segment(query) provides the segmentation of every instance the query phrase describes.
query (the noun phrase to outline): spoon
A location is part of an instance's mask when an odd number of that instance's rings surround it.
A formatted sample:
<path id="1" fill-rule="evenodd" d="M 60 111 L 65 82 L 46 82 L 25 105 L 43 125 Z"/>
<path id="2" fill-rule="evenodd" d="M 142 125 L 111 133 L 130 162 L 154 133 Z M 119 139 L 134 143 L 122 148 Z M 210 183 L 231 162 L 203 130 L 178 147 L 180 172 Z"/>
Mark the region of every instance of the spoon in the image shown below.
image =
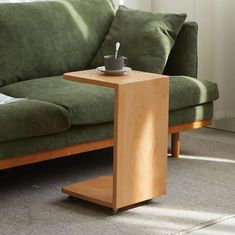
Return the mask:
<path id="1" fill-rule="evenodd" d="M 115 59 L 117 59 L 118 53 L 120 47 L 120 43 L 118 41 L 116 44 Z"/>

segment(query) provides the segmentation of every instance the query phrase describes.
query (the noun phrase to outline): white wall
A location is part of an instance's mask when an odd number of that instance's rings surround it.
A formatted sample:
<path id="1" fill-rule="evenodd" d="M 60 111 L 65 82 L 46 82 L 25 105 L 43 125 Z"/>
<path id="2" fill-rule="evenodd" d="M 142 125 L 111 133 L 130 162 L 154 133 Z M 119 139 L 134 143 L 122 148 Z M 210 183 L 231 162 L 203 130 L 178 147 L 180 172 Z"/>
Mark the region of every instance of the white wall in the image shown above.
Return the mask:
<path id="1" fill-rule="evenodd" d="M 139 9 L 149 11 L 151 11 L 152 7 L 152 1 L 150 0 L 114 0 L 114 1 L 117 6 L 119 4 L 123 4 L 131 8 L 135 9 Z"/>
<path id="2" fill-rule="evenodd" d="M 217 103 L 216 110 L 219 117 L 235 117 L 235 28 L 234 24 L 235 0 L 215 0 L 214 4 L 213 25 L 212 23 L 213 28 L 212 35 L 213 42 L 212 59 L 212 76 L 218 84 L 220 89 L 221 99 Z"/>
<path id="3" fill-rule="evenodd" d="M 186 12 L 188 15 L 188 20 L 194 20 L 198 22 L 199 26 L 199 79 L 205 79 L 217 82 L 218 83 L 221 98 L 215 103 L 215 118 L 217 119 L 227 117 L 235 117 L 235 29 L 234 24 L 235 0 L 153 0 L 153 11 L 166 12 L 175 12 L 179 13 Z"/>

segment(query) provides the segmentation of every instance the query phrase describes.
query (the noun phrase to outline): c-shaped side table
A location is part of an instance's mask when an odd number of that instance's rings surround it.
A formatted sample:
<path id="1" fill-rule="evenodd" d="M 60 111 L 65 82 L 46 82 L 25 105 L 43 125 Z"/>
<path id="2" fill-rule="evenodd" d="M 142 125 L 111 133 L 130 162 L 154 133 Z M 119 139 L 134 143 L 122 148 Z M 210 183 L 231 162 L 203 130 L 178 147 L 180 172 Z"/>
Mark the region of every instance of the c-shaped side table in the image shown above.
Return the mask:
<path id="1" fill-rule="evenodd" d="M 107 76 L 95 70 L 85 70 L 87 71 L 73 72 L 64 74 L 64 79 L 84 83 L 115 88 L 114 138 L 113 176 L 104 176 L 74 184 L 63 188 L 62 191 L 68 195 L 89 201 L 104 206 L 112 208 L 115 210 L 151 199 L 157 196 L 164 195 L 166 191 L 167 159 L 168 125 L 169 85 L 169 80 L 167 76 L 150 73 L 136 71 L 132 71 L 125 75 L 121 76 Z"/>

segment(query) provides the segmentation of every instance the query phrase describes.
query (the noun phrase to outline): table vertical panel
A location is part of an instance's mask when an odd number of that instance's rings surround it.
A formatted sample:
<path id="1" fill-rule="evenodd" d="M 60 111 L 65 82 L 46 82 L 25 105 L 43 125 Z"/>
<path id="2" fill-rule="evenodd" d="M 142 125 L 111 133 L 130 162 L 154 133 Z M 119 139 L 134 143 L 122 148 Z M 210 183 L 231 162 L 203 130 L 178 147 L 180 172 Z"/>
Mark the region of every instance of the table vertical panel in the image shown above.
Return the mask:
<path id="1" fill-rule="evenodd" d="M 169 84 L 169 80 L 165 78 L 161 78 L 140 82 L 135 83 L 121 84 L 115 89 L 116 93 L 114 136 L 113 195 L 113 208 L 121 208 L 136 203 L 150 199 L 156 196 L 164 195 L 166 191 L 167 153 L 168 127 Z"/>
<path id="2" fill-rule="evenodd" d="M 104 76 L 96 70 L 83 71 L 64 74 L 64 78 L 68 80 L 96 85 L 111 87 L 115 89 L 114 142 L 113 176 L 99 177 L 63 187 L 62 191 L 69 195 L 112 208 L 115 210 L 124 207 L 128 206 L 162 195 L 166 194 L 167 154 L 168 126 L 169 88 L 169 80 L 167 76 L 150 73 L 136 71 L 132 71 L 126 75 L 114 77 L 112 76 Z"/>

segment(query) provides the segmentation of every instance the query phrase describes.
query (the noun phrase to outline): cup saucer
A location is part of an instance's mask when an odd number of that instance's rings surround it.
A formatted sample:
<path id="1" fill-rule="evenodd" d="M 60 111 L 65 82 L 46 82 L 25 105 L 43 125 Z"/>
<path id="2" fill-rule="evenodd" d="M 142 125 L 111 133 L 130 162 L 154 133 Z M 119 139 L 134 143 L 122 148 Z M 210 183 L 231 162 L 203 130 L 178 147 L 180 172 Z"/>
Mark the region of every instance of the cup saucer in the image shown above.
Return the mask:
<path id="1" fill-rule="evenodd" d="M 97 67 L 97 70 L 106 74 L 106 75 L 117 76 L 123 75 L 132 70 L 130 67 L 125 67 L 121 70 L 107 70 L 106 71 L 105 66 L 99 66 L 101 67 Z"/>

